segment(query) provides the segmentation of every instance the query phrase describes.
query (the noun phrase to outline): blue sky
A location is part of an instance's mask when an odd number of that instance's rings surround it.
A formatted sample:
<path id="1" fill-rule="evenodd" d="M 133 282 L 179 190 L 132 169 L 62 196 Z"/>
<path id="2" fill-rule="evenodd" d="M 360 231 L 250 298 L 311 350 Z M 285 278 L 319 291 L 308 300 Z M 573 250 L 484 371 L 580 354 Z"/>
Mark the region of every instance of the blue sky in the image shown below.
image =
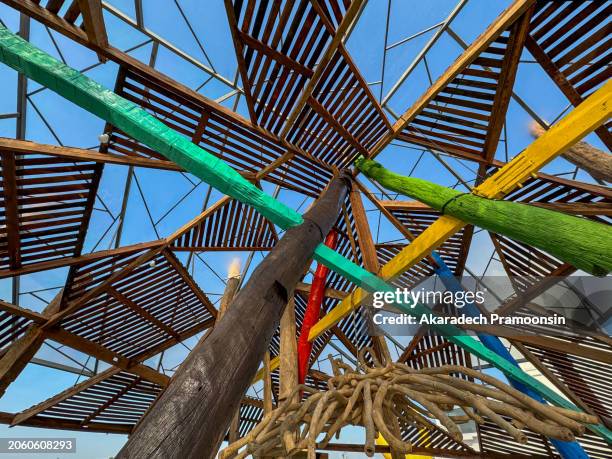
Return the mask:
<path id="1" fill-rule="evenodd" d="M 205 50 L 205 54 L 189 32 L 173 0 L 146 0 L 144 12 L 147 27 L 190 55 L 212 67 L 231 81 L 236 74 L 236 60 L 222 1 L 179 1 Z M 196 179 L 171 172 L 137 169 L 136 176 L 154 219 L 158 220 L 181 199 L 180 205 L 160 221 L 156 234 L 148 218 L 140 194 L 133 189 L 128 205 L 122 245 L 152 240 L 167 235 L 200 212 L 207 187 Z M 88 148 L 96 146 L 104 123 L 50 91 L 44 90 L 33 95 L 28 107 L 27 138 L 39 142 Z M 380 80 L 387 6 L 387 0 L 370 0 L 347 44 L 349 50 L 368 83 Z M 30 364 L 0 401 L 0 410 L 13 412 L 22 410 L 80 381 L 76 375 Z M 99 241 L 111 222 L 110 214 L 101 210 L 106 205 L 113 215 L 119 214 L 127 168 L 109 165 L 105 169 L 86 243 L 86 251 L 105 249 L 110 245 L 114 227 Z M 388 41 L 389 45 L 443 20 L 455 6 L 453 1 L 435 0 L 430 1 L 392 1 Z M 567 108 L 568 102 L 537 64 L 527 62 L 520 65 L 515 90 L 543 119 L 551 121 Z M 430 155 L 425 153 L 415 169 L 420 150 L 391 145 L 378 157 L 382 163 L 399 173 L 409 173 L 448 186 L 454 186 L 457 180 Z M 1 436 L 74 436 L 78 438 L 78 454 L 65 457 L 95 459 L 111 457 L 125 440 L 124 436 L 86 433 L 66 433 L 36 429 L 0 426 Z M 510 2 L 506 1 L 470 0 L 451 25 L 464 42 L 471 43 Z M 95 54 L 56 33 L 50 32 L 63 54 L 57 54 L 46 28 L 32 21 L 30 41 L 56 57 L 64 57 L 71 67 L 82 69 L 98 62 Z M 223 283 L 206 265 L 214 266 L 222 277 L 234 256 L 246 261 L 247 253 L 205 253 L 195 264 L 194 278 L 214 302 L 223 289 Z M 506 120 L 507 140 L 500 143 L 497 158 L 505 160 L 505 147 L 512 158 L 531 142 L 527 127 L 532 118 L 512 100 Z M 432 35 L 432 31 L 390 51 L 386 59 L 383 95 L 387 92 Z M 155 68 L 195 89 L 208 78 L 204 72 L 160 46 Z M 422 61 L 389 103 L 394 112 L 402 113 L 425 91 L 430 83 Z M 22 276 L 22 291 L 42 290 L 36 294 L 48 302 L 64 283 L 66 269 Z M 427 65 L 435 80 L 463 50 L 445 33 L 427 56 Z M 144 42 L 148 39 L 105 10 L 105 19 L 111 43 L 119 49 L 128 49 Z M 0 114 L 14 112 L 16 104 L 16 72 L 0 65 Z M 493 248 L 485 232 L 475 235 L 468 264 L 477 273 L 482 272 Z M 70 365 L 70 358 L 86 362 L 88 356 L 63 348 L 64 356 L 46 345 L 37 356 Z M 117 65 L 109 62 L 86 73 L 109 88 L 114 87 Z M 386 223 L 378 229 L 376 212 L 369 212 L 378 242 L 394 240 L 400 236 Z M 296 193 L 282 190 L 278 199 L 301 211 L 310 203 Z M 231 89 L 213 79 L 199 92 L 212 99 L 221 97 Z M 185 349 L 179 346 L 165 353 L 163 367 L 172 369 L 184 358 Z M 18 27 L 18 13 L 0 4 L 0 20 L 15 32 Z M 467 181 L 474 179 L 475 166 L 463 161 L 447 159 Z M 15 137 L 15 120 L 0 118 L 0 136 Z M 574 168 L 562 159 L 557 159 L 545 169 L 551 173 L 566 173 Z M 30 293 L 20 298 L 23 306 L 39 311 L 45 303 Z M 111 5 L 134 18 L 133 2 L 128 0 L 108 0 Z M 148 63 L 151 47 L 149 43 L 132 52 L 134 57 Z M 10 281 L 0 281 L 0 298 L 10 300 Z M 494 262 L 487 274 L 501 274 L 501 267 Z M 237 111 L 247 117 L 246 106 L 241 98 Z M 49 120 L 54 132 L 48 129 L 36 109 Z M 590 177 L 580 171 L 577 179 L 590 182 Z M 235 101 L 233 97 L 222 103 L 231 109 Z M 221 195 L 213 191 L 209 203 L 215 202 Z M 378 98 L 381 86 L 372 85 L 373 92 Z M 271 193 L 275 187 L 264 182 L 264 189 Z M 589 141 L 599 146 L 599 139 L 589 135 Z M 256 253 L 252 267 L 262 259 Z M 30 83 L 30 92 L 40 86 Z M 523 59 L 532 60 L 526 52 Z M 185 344 L 191 346 L 197 337 Z"/>

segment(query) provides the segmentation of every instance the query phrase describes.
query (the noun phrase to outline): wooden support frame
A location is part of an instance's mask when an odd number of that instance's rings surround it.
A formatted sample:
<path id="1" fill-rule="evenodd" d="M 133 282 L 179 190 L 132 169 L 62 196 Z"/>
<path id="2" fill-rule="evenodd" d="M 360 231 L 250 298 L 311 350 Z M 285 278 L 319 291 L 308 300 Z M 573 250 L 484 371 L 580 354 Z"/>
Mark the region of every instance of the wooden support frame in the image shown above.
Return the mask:
<path id="1" fill-rule="evenodd" d="M 291 111 L 280 134 L 280 138 L 286 138 L 291 128 L 295 122 L 299 114 L 308 102 L 327 65 L 330 61 L 335 53 L 342 45 L 342 41 L 361 8 L 365 0 L 353 0 L 339 26 L 335 31 L 331 42 L 328 46 L 323 56 L 316 67 L 312 76 L 303 90 L 298 101 Z M 319 9 L 318 0 L 310 0 L 316 9 Z M 325 18 L 325 15 L 320 14 L 321 18 Z"/>
<path id="2" fill-rule="evenodd" d="M 612 81 L 609 81 L 581 104 L 530 145 L 520 154 L 477 187 L 473 189 L 473 193 L 491 199 L 501 198 L 517 187 L 528 178 L 536 174 L 538 170 L 559 155 L 569 146 L 578 141 L 587 134 L 600 126 L 609 118 L 612 111 Z M 453 234 L 461 229 L 466 223 L 453 217 L 443 215 L 422 233 L 386 265 L 381 268 L 380 275 L 384 280 L 392 280 L 421 260 Z M 370 295 L 364 290 L 357 288 L 313 327 L 309 336 L 310 341 L 315 339 L 360 305 Z"/>
<path id="3" fill-rule="evenodd" d="M 108 39 L 104 22 L 101 0 L 77 0 L 82 14 L 85 31 L 90 41 L 98 47 L 104 48 L 108 47 Z"/>
<path id="4" fill-rule="evenodd" d="M 109 153 L 102 153 L 78 148 L 41 144 L 32 141 L 13 139 L 4 137 L 0 137 L 0 152 L 7 155 L 32 154 L 41 154 L 81 161 L 92 161 L 103 164 L 113 164 L 166 170 L 177 171 L 182 171 L 184 170 L 171 161 L 163 160 L 155 160 L 130 156 L 126 156 Z"/>
<path id="5" fill-rule="evenodd" d="M 507 49 L 503 59 L 500 77 L 495 95 L 491 116 L 492 123 L 489 125 L 483 151 L 485 161 L 490 162 L 494 157 L 505 120 L 507 111 L 512 93 L 520 59 L 527 36 L 529 32 L 530 22 L 535 6 L 531 5 L 525 12 L 513 25 L 511 28 Z"/>
<path id="6" fill-rule="evenodd" d="M 371 159 L 377 155 L 402 132 L 407 125 L 432 101 L 441 90 L 445 87 L 464 69 L 469 65 L 504 31 L 531 7 L 535 4 L 535 0 L 515 0 L 465 51 L 429 88 L 394 124 L 391 132 L 384 136 L 371 150 Z"/>
<path id="7" fill-rule="evenodd" d="M 19 425 L 56 404 L 61 401 L 65 400 L 78 393 L 120 372 L 122 370 L 117 367 L 112 367 L 86 380 L 63 391 L 55 396 L 48 399 L 43 402 L 33 406 L 15 415 L 11 423 L 11 426 Z"/>
<path id="8" fill-rule="evenodd" d="M 105 58 L 117 63 L 122 67 L 147 76 L 153 80 L 162 87 L 204 106 L 211 110 L 222 114 L 243 127 L 257 133 L 267 140 L 286 148 L 294 154 L 300 156 L 333 174 L 336 170 L 287 141 L 284 137 L 280 137 L 246 119 L 225 107 L 205 97 L 201 94 L 174 80 L 109 44 L 106 48 L 97 45 L 89 40 L 87 34 L 81 29 L 47 10 L 31 0 L 0 0 L 10 7 L 36 20 L 76 42 L 93 50 Z M 287 157 L 287 161 L 278 162 L 275 167 L 269 165 L 266 175 L 270 174 L 278 167 L 289 162 L 292 159 Z"/>

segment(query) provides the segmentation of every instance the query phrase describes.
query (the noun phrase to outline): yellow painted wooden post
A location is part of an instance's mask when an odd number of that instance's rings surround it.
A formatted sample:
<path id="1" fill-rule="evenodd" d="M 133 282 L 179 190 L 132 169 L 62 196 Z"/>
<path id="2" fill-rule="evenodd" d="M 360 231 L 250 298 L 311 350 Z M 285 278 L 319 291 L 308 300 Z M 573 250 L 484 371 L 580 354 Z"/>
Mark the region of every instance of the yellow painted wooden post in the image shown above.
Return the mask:
<path id="1" fill-rule="evenodd" d="M 405 457 L 407 459 L 430 459 L 434 456 L 429 455 L 413 454 L 406 454 Z M 387 442 L 380 433 L 376 440 L 376 445 L 387 446 L 388 444 Z M 425 446 L 429 446 L 430 433 L 426 429 L 422 429 L 419 431 L 421 435 L 426 435 L 428 441 Z M 384 459 L 392 459 L 392 455 L 389 453 L 383 453 Z"/>
<path id="2" fill-rule="evenodd" d="M 263 380 L 265 372 L 265 368 L 262 367 L 256 374 L 252 382 L 253 385 L 259 381 Z M 278 368 L 280 364 L 280 358 L 277 356 L 270 360 L 270 372 L 271 372 Z"/>
<path id="3" fill-rule="evenodd" d="M 491 199 L 501 198 L 517 187 L 573 144 L 603 124 L 610 118 L 612 111 L 612 80 L 610 80 L 554 125 L 544 134 L 533 142 L 520 154 L 477 187 L 473 189 L 473 193 Z M 409 269 L 430 253 L 447 239 L 467 224 L 453 217 L 443 215 L 425 230 L 381 269 L 380 276 L 386 280 L 393 280 Z M 359 306 L 370 294 L 358 287 L 313 327 L 309 335 L 310 342 L 315 339 Z"/>

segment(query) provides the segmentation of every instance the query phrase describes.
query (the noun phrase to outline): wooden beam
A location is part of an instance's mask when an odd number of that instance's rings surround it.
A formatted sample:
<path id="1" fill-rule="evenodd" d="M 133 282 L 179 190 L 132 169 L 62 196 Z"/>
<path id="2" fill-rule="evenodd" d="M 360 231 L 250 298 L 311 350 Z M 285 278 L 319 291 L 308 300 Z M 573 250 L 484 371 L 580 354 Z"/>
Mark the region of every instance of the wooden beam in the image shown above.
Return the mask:
<path id="1" fill-rule="evenodd" d="M 84 429 L 78 421 L 64 419 L 50 418 L 44 418 L 31 418 L 19 424 L 22 426 L 34 427 L 48 429 L 53 429 L 77 431 L 83 431 Z M 115 433 L 120 434 L 129 434 L 132 430 L 132 426 L 125 424 L 97 423 L 91 423 L 87 427 L 87 432 Z M 0 423 L 10 425 L 16 414 L 4 412 L 0 412 Z"/>
<path id="2" fill-rule="evenodd" d="M 90 41 L 97 47 L 106 48 L 109 44 L 104 21 L 101 0 L 77 0 L 82 14 L 84 29 Z"/>
<path id="3" fill-rule="evenodd" d="M 26 331 L 24 335 L 12 343 L 0 360 L 0 396 L 3 395 L 8 387 L 19 375 L 43 344 L 45 337 L 39 326 L 30 326 Z"/>
<path id="4" fill-rule="evenodd" d="M 103 164 L 112 164 L 177 171 L 184 170 L 171 161 L 127 156 L 110 153 L 101 153 L 94 151 L 77 148 L 42 144 L 30 141 L 13 139 L 4 137 L 0 137 L 0 152 L 14 155 L 21 154 L 40 154 L 81 161 L 91 161 Z"/>
<path id="5" fill-rule="evenodd" d="M 225 0 L 224 2 L 228 19 L 230 30 L 236 53 L 238 68 L 244 89 L 244 92 L 251 121 L 257 125 L 257 117 L 255 111 L 255 102 L 253 99 L 251 84 L 246 63 L 244 59 L 244 50 L 243 43 L 241 39 L 240 32 L 234 12 L 234 7 L 231 0 Z"/>
<path id="6" fill-rule="evenodd" d="M 333 35 L 332 41 L 328 46 L 324 54 L 319 61 L 312 76 L 303 90 L 298 101 L 287 118 L 280 137 L 285 139 L 298 116 L 309 100 L 327 65 L 337 50 L 341 45 L 346 33 L 360 10 L 364 0 L 353 0 L 350 5 L 337 29 Z M 313 0 L 313 7 L 317 7 L 317 0 Z M 326 15 L 320 15 L 323 21 Z"/>
<path id="7" fill-rule="evenodd" d="M 474 194 L 491 199 L 499 199 L 513 190 L 535 174 L 542 167 L 551 161 L 568 147 L 605 122 L 612 112 L 612 81 L 608 81 L 604 86 L 592 94 L 580 105 L 554 125 L 544 134 L 527 147 L 524 151 L 473 190 Z M 439 219 L 432 224 L 381 269 L 380 276 L 385 280 L 393 280 L 417 263 L 466 225 L 463 221 L 443 214 Z M 313 327 L 309 336 L 309 341 L 315 339 L 359 306 L 370 294 L 364 290 L 357 288 Z"/>
<path id="8" fill-rule="evenodd" d="M 324 292 L 324 296 L 334 299 L 338 299 L 342 300 L 350 293 L 330 288 L 326 288 Z M 311 284 L 307 284 L 299 281 L 295 288 L 295 291 L 308 295 L 311 290 Z"/>
<path id="9" fill-rule="evenodd" d="M 358 241 L 363 261 L 364 267 L 373 274 L 378 274 L 380 267 L 373 238 L 371 233 L 369 224 L 359 189 L 353 182 L 349 196 L 353 214 Z M 391 361 L 391 355 L 384 337 L 375 335 L 371 337 L 379 360 L 389 362 Z"/>
<path id="10" fill-rule="evenodd" d="M 372 148 L 371 153 L 372 158 L 381 152 L 392 140 L 396 138 L 413 119 L 458 75 L 466 68 L 504 31 L 509 27 L 534 4 L 536 0 L 515 0 L 464 52 L 393 125 L 392 131 L 387 134 Z"/>
<path id="11" fill-rule="evenodd" d="M 80 383 L 69 388 L 54 396 L 15 415 L 11 423 L 11 426 L 19 425 L 33 417 L 54 406 L 61 402 L 66 400 L 75 395 L 115 375 L 122 370 L 116 367 L 112 367 Z"/>
<path id="12" fill-rule="evenodd" d="M 0 359 L 0 396 L 5 392 L 8 387 L 19 375 L 40 348 L 45 340 L 45 336 L 40 325 L 34 323 L 27 328 L 24 335 L 12 343 Z M 50 303 L 44 309 L 42 315 L 45 319 L 58 310 L 60 306 L 62 292 L 60 291 Z M 7 309 L 8 303 L 4 303 L 4 309 Z M 14 309 L 19 307 L 11 305 Z"/>
<path id="13" fill-rule="evenodd" d="M 28 309 L 5 302 L 0 300 L 0 310 L 7 312 L 11 314 L 26 318 L 40 324 L 46 322 L 47 318 L 45 315 Z"/>
<path id="14" fill-rule="evenodd" d="M 140 376 L 144 379 L 164 387 L 168 386 L 170 379 L 169 377 L 145 365 L 138 363 L 138 359 L 129 359 L 118 354 L 92 341 L 83 338 L 68 332 L 62 329 L 54 329 L 45 331 L 45 337 L 74 349 L 92 356 L 109 364 L 117 367 L 123 370 Z"/>
<path id="15" fill-rule="evenodd" d="M 339 134 L 354 148 L 362 155 L 368 156 L 368 152 L 359 142 L 339 121 L 334 118 L 332 114 L 327 111 L 314 97 L 308 97 L 308 105 L 322 118 Z"/>
<path id="16" fill-rule="evenodd" d="M 279 404 L 286 400 L 294 389 L 298 384 L 298 355 L 296 338 L 297 334 L 296 328 L 295 301 L 293 292 L 290 292 L 289 301 L 280 321 L 280 350 L 279 355 L 280 359 L 279 372 L 280 383 L 278 400 Z M 296 402 L 300 399 L 297 393 L 293 400 Z"/>
<path id="17" fill-rule="evenodd" d="M 612 364 L 612 351 L 581 345 L 583 344 L 557 339 L 553 336 L 537 335 L 527 331 L 525 332 L 501 326 L 481 325 L 474 325 L 472 326 L 464 326 L 463 328 L 471 330 L 509 339 L 512 342 L 534 345 L 544 349 L 547 349 L 564 354 L 571 354 L 607 364 Z"/>
<path id="18" fill-rule="evenodd" d="M 267 349 L 264 353 L 263 364 L 263 370 L 264 374 L 263 379 L 263 410 L 264 416 L 272 412 L 273 408 L 273 403 L 271 375 L 270 360 L 270 354 Z"/>
<path id="19" fill-rule="evenodd" d="M 249 35 L 242 31 L 238 31 L 238 36 L 240 41 L 250 47 L 262 53 L 298 73 L 308 78 L 312 77 L 313 71 L 307 67 L 301 64 L 285 54 L 281 53 Z"/>
<path id="20" fill-rule="evenodd" d="M 9 153 L 1 153 L 2 163 L 2 172 L 3 184 L 4 204 L 6 216 L 6 231 L 9 266 L 11 270 L 15 270 L 21 267 L 20 246 L 19 218 L 18 201 L 18 191 L 16 177 L 16 173 L 15 156 Z"/>
<path id="21" fill-rule="evenodd" d="M 229 306 L 233 300 L 240 287 L 240 276 L 239 267 L 236 267 L 235 273 L 230 270 L 224 291 L 223 296 L 221 297 L 219 309 L 217 317 L 217 322 L 221 320 L 227 311 Z M 236 411 L 231 421 L 228 433 L 228 441 L 230 444 L 236 441 L 239 437 L 240 415 L 240 406 Z"/>
<path id="22" fill-rule="evenodd" d="M 150 242 L 137 244 L 116 249 L 105 250 L 79 256 L 39 263 L 23 267 L 16 270 L 0 270 L 0 279 L 8 277 L 26 274 L 39 271 L 48 270 L 84 263 L 115 255 L 121 255 L 121 254 L 143 249 L 154 249 L 163 245 L 163 241 L 152 241 Z"/>
<path id="23" fill-rule="evenodd" d="M 129 309 L 133 311 L 147 322 L 160 329 L 170 336 L 175 337 L 179 342 L 180 338 L 179 335 L 171 328 L 159 320 L 147 311 L 139 306 L 131 300 L 118 291 L 111 287 L 108 287 L 106 291 L 114 298 Z"/>
<path id="24" fill-rule="evenodd" d="M 504 123 L 505 123 L 506 115 L 512 93 L 520 59 L 526 39 L 529 33 L 530 21 L 536 4 L 534 4 L 526 10 L 522 17 L 517 20 L 511 27 L 505 54 L 501 66 L 500 75 L 490 116 L 491 121 L 488 128 L 483 150 L 483 155 L 487 162 L 491 161 L 495 155 Z"/>
<path id="25" fill-rule="evenodd" d="M 209 457 L 215 455 L 244 394 L 251 383 L 289 299 L 289 294 L 300 278 L 315 249 L 329 231 L 337 218 L 341 204 L 345 198 L 349 181 L 347 174 L 340 174 L 304 216 L 304 224 L 288 229 L 275 247 L 258 266 L 232 303 L 224 317 L 214 328 L 205 342 L 198 343 L 173 377 L 172 382 L 138 426 L 116 458 L 134 459 L 161 455 L 165 457 Z"/>

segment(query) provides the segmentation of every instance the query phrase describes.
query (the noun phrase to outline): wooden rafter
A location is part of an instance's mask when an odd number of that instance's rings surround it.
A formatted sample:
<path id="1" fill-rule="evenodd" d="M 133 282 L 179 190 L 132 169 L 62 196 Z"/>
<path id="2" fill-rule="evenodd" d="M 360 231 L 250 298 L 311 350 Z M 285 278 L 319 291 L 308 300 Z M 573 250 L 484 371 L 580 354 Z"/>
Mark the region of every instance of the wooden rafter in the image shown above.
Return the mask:
<path id="1" fill-rule="evenodd" d="M 48 399 L 43 402 L 21 412 L 15 415 L 15 416 L 11 423 L 12 426 L 21 424 L 52 406 L 77 394 L 83 390 L 92 386 L 99 382 L 108 378 L 113 375 L 118 374 L 121 370 L 117 367 L 112 367 L 86 380 L 63 391 L 55 396 Z"/>
<path id="2" fill-rule="evenodd" d="M 205 97 L 201 94 L 174 80 L 129 55 L 110 45 L 104 48 L 90 42 L 85 32 L 71 23 L 42 7 L 32 0 L 2 0 L 2 2 L 53 29 L 78 43 L 91 49 L 135 74 L 145 78 L 164 90 L 183 99 L 202 107 L 208 111 L 216 113 L 225 120 L 231 120 L 236 130 L 247 130 L 252 135 L 292 152 L 294 156 L 286 161 L 277 162 L 274 168 L 270 167 L 266 173 L 270 180 L 280 182 L 282 177 L 291 177 L 290 171 L 303 173 L 304 168 L 315 167 L 321 176 L 328 176 L 321 184 L 320 189 L 307 191 L 315 197 L 327 183 L 333 174 L 334 169 L 313 157 L 301 149 L 267 130 L 253 123 L 225 107 Z M 285 167 L 281 175 L 274 169 Z M 300 188 L 300 192 L 306 192 L 306 188 Z"/>
<path id="3" fill-rule="evenodd" d="M 467 67 L 476 60 L 481 53 L 488 48 L 493 41 L 504 31 L 509 27 L 534 4 L 536 0 L 516 0 L 468 47 L 465 51 L 393 125 L 392 131 L 385 135 L 371 150 L 372 158 L 378 154 L 393 140 L 400 135 L 406 126 L 458 75 Z"/>
<path id="4" fill-rule="evenodd" d="M 183 171 L 180 167 L 174 163 L 164 160 L 155 160 L 131 156 L 127 156 L 110 153 L 101 153 L 93 151 L 70 147 L 41 144 L 32 141 L 22 140 L 0 137 L 0 151 L 3 155 L 36 154 L 41 154 L 81 161 L 90 161 L 105 164 L 113 164 L 149 168 L 177 171 Z"/>
<path id="5" fill-rule="evenodd" d="M 350 6 L 337 29 L 334 33 L 332 40 L 317 65 L 312 76 L 304 88 L 298 101 L 291 111 L 286 121 L 285 126 L 281 134 L 281 138 L 285 138 L 299 114 L 308 102 L 326 67 L 339 47 L 342 45 L 342 41 L 362 6 L 363 0 L 353 0 Z M 312 0 L 312 4 L 321 11 L 317 0 Z M 325 17 L 325 14 L 320 14 L 321 19 Z"/>
<path id="6" fill-rule="evenodd" d="M 77 0 L 82 14 L 85 31 L 90 41 L 98 47 L 105 48 L 108 46 L 108 39 L 104 22 L 101 0 Z"/>
<path id="7" fill-rule="evenodd" d="M 505 122 L 506 114 L 512 93 L 520 59 L 526 39 L 528 35 L 530 20 L 535 6 L 531 6 L 512 26 L 511 28 L 507 46 L 500 71 L 500 79 L 498 82 L 490 117 L 491 121 L 488 128 L 487 135 L 484 146 L 483 156 L 487 162 L 491 161 L 495 154 L 503 126 Z"/>

